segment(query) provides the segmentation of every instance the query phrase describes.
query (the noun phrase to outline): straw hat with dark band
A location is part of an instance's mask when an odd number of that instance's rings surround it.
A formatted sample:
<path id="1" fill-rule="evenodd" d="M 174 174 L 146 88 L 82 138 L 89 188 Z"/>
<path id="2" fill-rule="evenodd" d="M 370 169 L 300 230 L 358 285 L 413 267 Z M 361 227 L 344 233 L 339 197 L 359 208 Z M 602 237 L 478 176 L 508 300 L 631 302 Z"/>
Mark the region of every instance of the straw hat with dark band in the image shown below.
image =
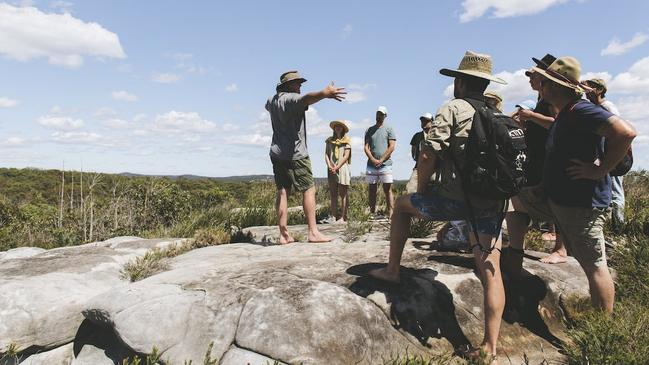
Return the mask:
<path id="1" fill-rule="evenodd" d="M 293 71 L 288 71 L 284 73 L 280 76 L 280 81 L 277 85 L 277 87 L 279 87 L 291 81 L 298 80 L 301 82 L 306 82 L 307 80 L 301 77 L 298 71 L 292 70 Z"/>
<path id="2" fill-rule="evenodd" d="M 552 81 L 566 87 L 571 88 L 577 91 L 582 92 L 586 91 L 586 89 L 579 81 L 581 74 L 581 69 L 579 61 L 572 57 L 560 57 L 545 70 L 538 67 L 534 67 L 533 70 L 539 73 L 543 76 Z"/>
<path id="3" fill-rule="evenodd" d="M 453 77 L 464 76 L 466 75 L 480 78 L 496 82 L 502 84 L 507 84 L 507 82 L 500 78 L 493 76 L 492 69 L 492 63 L 491 56 L 488 55 L 475 53 L 471 51 L 467 51 L 463 57 L 457 70 L 453 70 L 444 68 L 439 71 L 442 75 Z"/>
<path id="4" fill-rule="evenodd" d="M 349 132 L 349 128 L 348 127 L 345 123 L 344 121 L 337 120 L 335 121 L 330 122 L 330 128 L 333 129 L 334 129 L 336 125 L 339 125 L 343 127 L 345 133 L 347 133 Z"/>

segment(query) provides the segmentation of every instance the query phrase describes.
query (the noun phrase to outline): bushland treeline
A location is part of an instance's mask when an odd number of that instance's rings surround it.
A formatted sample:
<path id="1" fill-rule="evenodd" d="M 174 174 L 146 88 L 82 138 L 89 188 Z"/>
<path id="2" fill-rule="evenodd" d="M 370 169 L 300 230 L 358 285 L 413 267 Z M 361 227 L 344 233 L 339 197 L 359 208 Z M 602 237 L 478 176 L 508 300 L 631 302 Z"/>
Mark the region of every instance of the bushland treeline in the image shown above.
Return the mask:
<path id="1" fill-rule="evenodd" d="M 169 230 L 199 215 L 216 212 L 219 217 L 224 216 L 224 208 L 228 213 L 232 207 L 248 206 L 255 202 L 273 203 L 268 199 L 272 182 L 225 182 L 212 179 L 147 177 L 72 171 L 2 168 L 0 172 L 0 250 L 21 246 L 35 246 L 47 248 L 85 243 L 122 235 L 154 236 L 158 233 L 177 233 Z M 190 236 L 194 232 L 185 232 Z"/>

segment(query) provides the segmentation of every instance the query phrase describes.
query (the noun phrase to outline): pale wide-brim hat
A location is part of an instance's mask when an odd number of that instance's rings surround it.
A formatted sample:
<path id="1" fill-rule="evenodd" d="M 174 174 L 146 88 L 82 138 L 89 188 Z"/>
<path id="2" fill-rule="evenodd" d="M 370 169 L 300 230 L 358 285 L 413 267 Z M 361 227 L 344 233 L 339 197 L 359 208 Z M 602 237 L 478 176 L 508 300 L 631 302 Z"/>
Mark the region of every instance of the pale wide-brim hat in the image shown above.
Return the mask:
<path id="1" fill-rule="evenodd" d="M 506 81 L 493 75 L 492 58 L 488 55 L 475 53 L 471 51 L 467 51 L 463 57 L 457 70 L 453 70 L 444 68 L 439 71 L 442 75 L 453 77 L 467 75 L 472 76 L 496 82 L 502 84 L 507 84 Z"/>
<path id="2" fill-rule="evenodd" d="M 301 77 L 298 71 L 292 70 L 293 71 L 288 71 L 283 73 L 280 77 L 280 80 L 276 87 L 278 87 L 287 83 L 291 81 L 298 80 L 301 82 L 306 82 L 307 80 Z"/>
<path id="3" fill-rule="evenodd" d="M 563 86 L 582 92 L 586 91 L 586 87 L 579 82 L 581 74 L 581 67 L 579 61 L 573 57 L 561 57 L 557 59 L 545 70 L 538 67 L 534 67 L 533 70 L 548 79 Z"/>
<path id="4" fill-rule="evenodd" d="M 332 130 L 334 129 L 336 125 L 338 125 L 342 126 L 346 134 L 347 133 L 349 132 L 349 129 L 345 122 L 341 120 L 336 120 L 331 122 L 330 123 L 330 127 Z"/>
<path id="5" fill-rule="evenodd" d="M 489 90 L 484 93 L 484 96 L 489 98 L 496 99 L 497 101 L 502 103 L 503 101 L 503 99 L 501 95 L 495 91 L 491 90 Z"/>

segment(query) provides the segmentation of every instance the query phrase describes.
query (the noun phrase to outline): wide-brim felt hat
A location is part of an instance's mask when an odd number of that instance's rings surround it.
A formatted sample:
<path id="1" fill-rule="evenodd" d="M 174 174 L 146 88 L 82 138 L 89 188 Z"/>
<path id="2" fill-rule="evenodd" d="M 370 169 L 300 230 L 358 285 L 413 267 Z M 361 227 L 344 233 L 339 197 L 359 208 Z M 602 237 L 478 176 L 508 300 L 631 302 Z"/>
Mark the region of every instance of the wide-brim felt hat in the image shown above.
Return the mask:
<path id="1" fill-rule="evenodd" d="M 551 63 L 552 64 L 556 59 L 556 57 L 550 54 L 546 54 L 543 58 L 539 59 L 532 57 L 533 62 L 540 68 L 543 69 L 547 69 Z M 530 69 L 526 71 L 525 70 L 525 75 L 529 77 L 535 72 L 534 69 Z"/>
<path id="2" fill-rule="evenodd" d="M 579 61 L 573 57 L 560 57 L 545 70 L 538 67 L 534 67 L 533 70 L 539 73 L 546 78 L 561 85 L 575 90 L 581 92 L 587 91 L 587 88 L 579 82 L 581 74 L 581 67 Z"/>
<path id="3" fill-rule="evenodd" d="M 507 84 L 506 81 L 493 75 L 492 61 L 491 56 L 484 54 L 479 54 L 471 51 L 467 51 L 462 59 L 458 68 L 454 70 L 445 68 L 440 70 L 440 74 L 451 77 L 459 77 L 467 75 L 484 79 L 502 84 Z"/>
<path id="4" fill-rule="evenodd" d="M 345 122 L 340 120 L 336 120 L 331 122 L 330 123 L 330 128 L 333 129 L 334 129 L 336 125 L 338 125 L 342 126 L 346 134 L 347 133 L 349 132 L 349 129 Z"/>
<path id="5" fill-rule="evenodd" d="M 537 67 L 544 69 L 547 69 L 556 59 L 556 57 L 550 54 L 546 54 L 546 55 L 539 60 L 539 59 L 532 57 L 533 62 L 537 65 Z"/>
<path id="6" fill-rule="evenodd" d="M 290 71 L 288 71 L 283 73 L 280 77 L 280 81 L 277 85 L 277 87 L 281 86 L 291 81 L 293 81 L 297 80 L 303 83 L 307 81 L 305 78 L 301 77 L 298 71 L 294 70 Z"/>

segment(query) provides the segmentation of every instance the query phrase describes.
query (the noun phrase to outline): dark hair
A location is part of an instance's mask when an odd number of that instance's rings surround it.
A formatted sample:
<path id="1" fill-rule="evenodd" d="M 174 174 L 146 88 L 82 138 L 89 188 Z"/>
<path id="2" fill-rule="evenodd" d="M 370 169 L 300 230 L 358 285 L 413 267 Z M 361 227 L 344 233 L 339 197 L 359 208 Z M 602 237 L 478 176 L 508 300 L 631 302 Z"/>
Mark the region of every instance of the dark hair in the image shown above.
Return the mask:
<path id="1" fill-rule="evenodd" d="M 477 77 L 465 75 L 459 77 L 461 77 L 464 81 L 466 88 L 468 92 L 484 93 L 490 82 L 489 80 Z"/>

